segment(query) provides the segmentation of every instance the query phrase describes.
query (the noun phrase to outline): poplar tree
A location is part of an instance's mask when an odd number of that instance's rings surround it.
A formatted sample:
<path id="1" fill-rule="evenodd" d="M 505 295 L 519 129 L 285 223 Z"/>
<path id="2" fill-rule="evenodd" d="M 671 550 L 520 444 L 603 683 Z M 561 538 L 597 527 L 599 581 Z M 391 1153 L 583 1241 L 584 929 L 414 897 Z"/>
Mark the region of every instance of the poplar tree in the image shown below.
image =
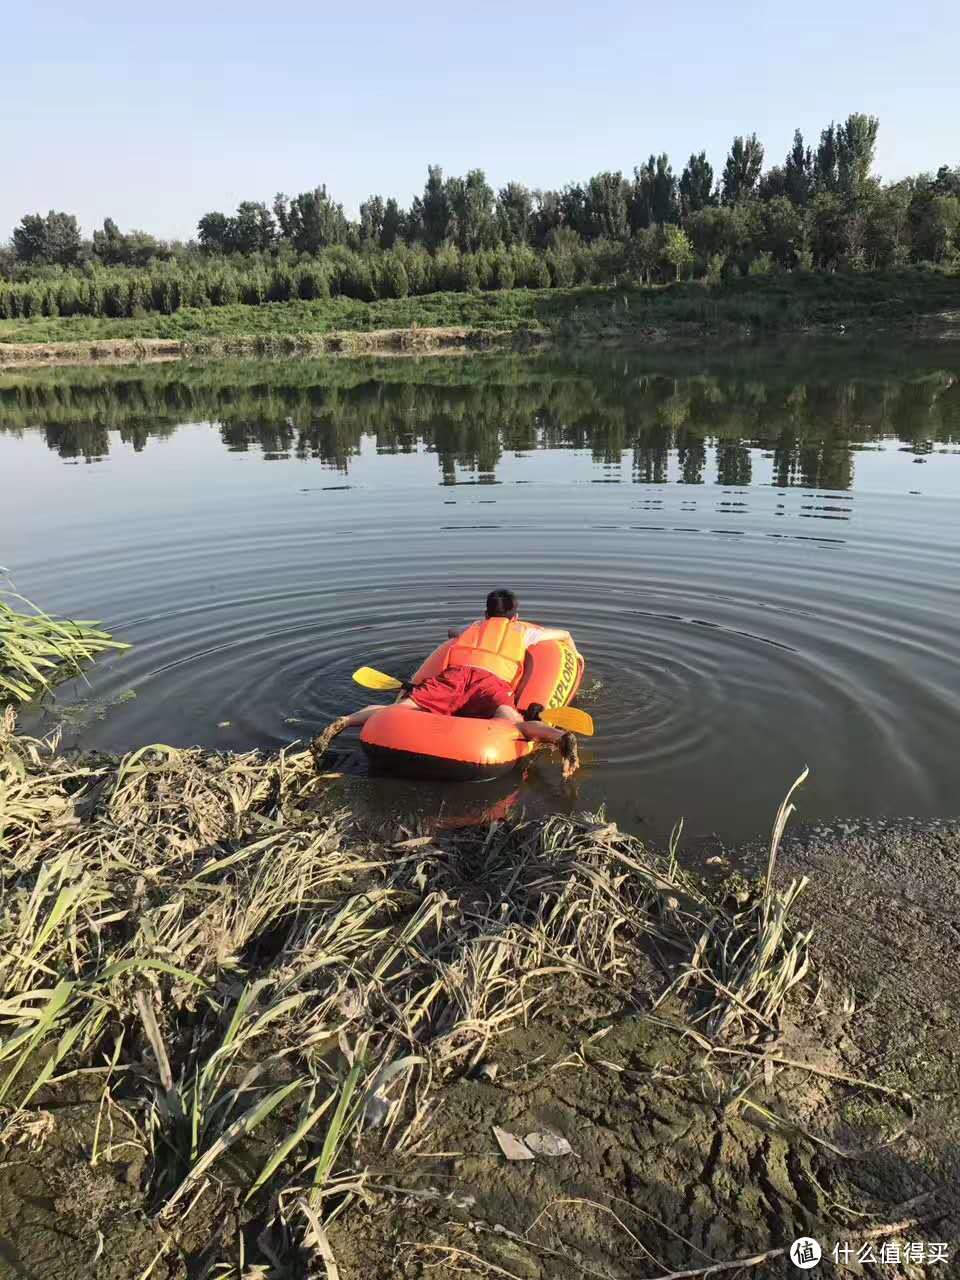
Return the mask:
<path id="1" fill-rule="evenodd" d="M 840 194 L 851 203 L 859 200 L 866 191 L 872 167 L 879 124 L 878 118 L 860 113 L 852 113 L 837 131 L 837 184 Z"/>
<path id="2" fill-rule="evenodd" d="M 754 193 L 762 170 L 764 150 L 755 133 L 747 137 L 739 136 L 735 137 L 725 165 L 723 176 L 723 197 L 726 204 L 734 204 Z"/>
<path id="3" fill-rule="evenodd" d="M 401 234 L 404 221 L 404 215 L 395 198 L 389 197 L 385 204 L 380 233 L 380 242 L 381 248 L 388 250 L 394 247 Z"/>
<path id="4" fill-rule="evenodd" d="M 451 236 L 452 228 L 452 215 L 447 187 L 443 179 L 443 171 L 441 166 L 428 166 L 428 175 L 422 198 L 415 199 L 413 213 L 422 228 L 423 241 L 427 247 L 434 250 L 444 245 Z"/>
<path id="5" fill-rule="evenodd" d="M 691 154 L 682 174 L 679 185 L 681 209 L 685 217 L 704 208 L 713 203 L 713 190 L 714 170 L 707 160 L 705 150 L 697 154 Z"/>
<path id="6" fill-rule="evenodd" d="M 599 173 L 589 180 L 584 196 L 584 208 L 586 232 L 590 238 L 602 237 L 617 240 L 625 239 L 629 232 L 627 186 L 620 171 Z"/>
<path id="7" fill-rule="evenodd" d="M 382 234 L 385 215 L 385 204 L 383 198 L 378 195 L 372 195 L 365 201 L 361 203 L 359 208 L 360 220 L 360 236 L 362 244 L 380 243 Z"/>
<path id="8" fill-rule="evenodd" d="M 447 185 L 447 197 L 448 207 L 453 219 L 453 229 L 461 252 L 475 252 L 492 243 L 495 238 L 493 221 L 494 193 L 481 169 L 469 170 L 464 178 L 451 178 Z"/>
<path id="9" fill-rule="evenodd" d="M 506 245 L 525 244 L 530 240 L 533 209 L 533 195 L 522 183 L 510 182 L 499 190 L 497 197 L 497 220 L 500 237 Z"/>
<path id="10" fill-rule="evenodd" d="M 838 131 L 836 124 L 832 123 L 822 131 L 814 162 L 814 189 L 819 192 L 835 192 L 838 188 Z"/>
<path id="11" fill-rule="evenodd" d="M 802 207 L 806 205 L 812 192 L 814 179 L 813 170 L 813 159 L 811 149 L 805 146 L 802 132 L 798 128 L 794 134 L 793 145 L 785 160 L 784 166 L 785 194 L 794 204 Z"/>

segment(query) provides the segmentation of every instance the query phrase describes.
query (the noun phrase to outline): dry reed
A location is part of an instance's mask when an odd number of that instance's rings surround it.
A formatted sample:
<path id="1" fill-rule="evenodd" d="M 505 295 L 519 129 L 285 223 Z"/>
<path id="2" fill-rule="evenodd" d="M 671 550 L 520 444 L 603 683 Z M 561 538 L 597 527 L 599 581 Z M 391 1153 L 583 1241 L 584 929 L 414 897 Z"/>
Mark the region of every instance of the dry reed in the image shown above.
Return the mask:
<path id="1" fill-rule="evenodd" d="M 325 1224 L 366 1189 L 356 1143 L 364 1131 L 397 1148 L 409 1146 L 430 1110 L 438 1082 L 478 1065 L 497 1036 L 543 1009 L 572 983 L 596 984 L 631 1000 L 639 956 L 668 952 L 680 969 L 663 994 L 684 992 L 698 1038 L 749 1045 L 758 1027 L 771 1026 L 806 967 L 806 935 L 792 935 L 786 918 L 799 887 L 780 892 L 770 880 L 748 903 L 731 908 L 712 900 L 671 854 L 660 857 L 598 815 L 517 822 L 397 844 L 352 832 L 347 814 L 330 809 L 306 751 L 230 756 L 152 745 L 119 759 L 64 759 L 54 742 L 18 736 L 9 711 L 0 723 L 0 1037 L 0 1127 L 22 1134 L 63 1078 L 80 1067 L 110 1061 L 102 1106 L 121 1106 L 147 1159 L 149 1194 L 164 1223 L 183 1218 L 206 1188 L 230 1187 L 253 1206 L 275 1206 L 288 1248 L 313 1253 L 330 1273 Z"/>

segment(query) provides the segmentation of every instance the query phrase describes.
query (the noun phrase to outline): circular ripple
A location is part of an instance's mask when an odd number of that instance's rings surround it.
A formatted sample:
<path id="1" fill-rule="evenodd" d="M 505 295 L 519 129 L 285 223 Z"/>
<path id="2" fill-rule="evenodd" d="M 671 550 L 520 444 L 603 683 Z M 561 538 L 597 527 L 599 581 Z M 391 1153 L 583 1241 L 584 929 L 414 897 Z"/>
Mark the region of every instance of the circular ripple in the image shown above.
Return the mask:
<path id="1" fill-rule="evenodd" d="M 748 835 L 767 824 L 783 793 L 805 763 L 814 771 L 803 798 L 803 814 L 943 812 L 955 805 L 960 715 L 956 516 L 933 504 L 893 513 L 858 495 L 855 518 L 838 541 L 789 533 L 777 510 L 781 492 L 746 490 L 749 508 L 721 532 L 709 503 L 692 513 L 688 493 L 657 486 L 657 528 L 640 528 L 630 487 L 574 485 L 500 489 L 480 507 L 441 487 L 302 492 L 293 467 L 289 488 L 260 499 L 245 492 L 183 511 L 177 521 L 146 513 L 134 526 L 85 525 L 67 508 L 18 560 L 18 585 L 55 610 L 101 617 L 135 647 L 94 667 L 90 690 L 75 682 L 61 690 L 60 703 L 84 697 L 108 709 L 81 731 L 85 744 L 124 750 L 151 740 L 232 748 L 272 747 L 312 734 L 323 722 L 369 698 L 350 679 L 362 663 L 404 676 L 445 636 L 447 626 L 474 618 L 490 586 L 516 585 L 526 617 L 571 626 L 589 665 L 582 699 L 597 721 L 597 737 L 584 745 L 585 766 L 573 789 L 559 790 L 548 758 L 536 762 L 520 800 L 549 807 L 606 807 L 616 819 L 660 833 L 685 814 L 689 829 Z M 417 788 L 417 797 L 455 821 L 456 789 Z M 379 790 L 394 806 L 401 791 Z"/>

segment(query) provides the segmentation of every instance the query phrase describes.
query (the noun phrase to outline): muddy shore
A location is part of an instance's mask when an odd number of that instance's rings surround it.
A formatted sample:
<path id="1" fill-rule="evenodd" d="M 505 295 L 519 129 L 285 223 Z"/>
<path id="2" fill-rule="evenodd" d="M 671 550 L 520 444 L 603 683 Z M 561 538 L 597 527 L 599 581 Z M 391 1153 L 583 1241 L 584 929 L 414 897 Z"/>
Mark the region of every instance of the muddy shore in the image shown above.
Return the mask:
<path id="1" fill-rule="evenodd" d="M 721 1105 L 689 1088 L 700 1045 L 627 1009 L 570 1008 L 504 1038 L 492 1056 L 496 1078 L 461 1081 L 450 1088 L 429 1145 L 437 1151 L 467 1148 L 462 1154 L 429 1162 L 424 1203 L 386 1204 L 333 1230 L 345 1276 L 421 1276 L 428 1261 L 445 1277 L 476 1254 L 475 1272 L 543 1280 L 588 1275 L 620 1277 L 696 1274 L 722 1261 L 753 1258 L 805 1234 L 820 1240 L 825 1255 L 815 1274 L 916 1278 L 929 1273 L 922 1264 L 882 1262 L 882 1243 L 860 1240 L 865 1221 L 921 1221 L 884 1236 L 890 1260 L 916 1242 L 949 1242 L 948 1260 L 934 1275 L 960 1274 L 960 820 L 850 820 L 793 830 L 780 845 L 777 878 L 782 887 L 806 875 L 811 881 L 796 902 L 794 925 L 811 929 L 812 997 L 796 1003 L 765 1048 L 776 1060 L 814 1064 L 823 1076 L 777 1064 L 755 1097 L 768 1112 Z M 579 1154 L 575 1164 L 503 1165 L 489 1136 L 494 1124 L 518 1133 L 544 1126 L 566 1134 Z M 726 1272 L 733 1275 L 800 1275 L 782 1254 Z M 769 842 L 762 839 L 730 853 L 729 864 L 763 869 Z M 837 1214 L 837 1204 L 868 1206 L 875 1218 Z M 411 1161 L 390 1174 L 407 1184 L 418 1172 Z M 850 1265 L 836 1265 L 829 1251 L 850 1246 Z M 842 1077 L 871 1083 L 871 1090 L 843 1084 Z"/>
<path id="2" fill-rule="evenodd" d="M 463 354 L 481 349 L 506 348 L 520 341 L 527 346 L 538 343 L 541 335 L 525 332 L 522 338 L 512 331 L 451 326 L 361 331 L 351 330 L 271 336 L 206 337 L 174 340 L 161 338 L 80 340 L 69 342 L 0 343 L 0 368 L 97 364 L 157 363 L 199 357 L 223 358 L 279 356 L 452 353 Z"/>
<path id="3" fill-rule="evenodd" d="M 916 1122 L 893 1148 L 878 1153 L 863 1165 L 882 1182 L 892 1171 L 911 1169 L 918 1183 L 952 1188 L 951 1215 L 938 1225 L 939 1238 L 956 1241 L 950 1275 L 960 1274 L 960 819 L 905 819 L 855 820 L 800 828 L 785 839 L 780 854 L 780 877 L 810 876 L 810 888 L 797 904 L 797 923 L 814 928 L 816 962 L 827 984 L 853 1006 L 837 1047 L 850 1071 L 912 1092 L 918 1101 Z"/>
<path id="4" fill-rule="evenodd" d="M 499 1275 L 514 1280 L 650 1280 L 675 1274 L 796 1275 L 786 1253 L 800 1235 L 823 1242 L 821 1274 L 921 1277 L 923 1264 L 834 1266 L 831 1249 L 946 1243 L 953 1258 L 935 1274 L 956 1275 L 960 1228 L 960 972 L 958 966 L 960 822 L 842 823 L 790 832 L 779 851 L 775 885 L 743 871 L 765 872 L 764 842 L 689 872 L 593 814 L 447 832 L 361 831 L 335 809 L 307 754 L 233 757 L 155 747 L 125 758 L 61 756 L 46 745 L 15 737 L 8 717 L 3 759 L 5 1035 L 0 1052 L 0 1275 L 58 1280 L 216 1280 L 316 1276 L 348 1280 Z M 41 999 L 32 966 L 59 979 L 73 1021 L 24 1057 L 9 1030 Z M 242 1097 L 265 1098 L 280 1100 L 264 1123 L 226 1124 Z M 516 1137 L 531 1158 L 508 1158 L 494 1129 Z M 199 1116 L 192 1144 L 180 1108 Z"/>

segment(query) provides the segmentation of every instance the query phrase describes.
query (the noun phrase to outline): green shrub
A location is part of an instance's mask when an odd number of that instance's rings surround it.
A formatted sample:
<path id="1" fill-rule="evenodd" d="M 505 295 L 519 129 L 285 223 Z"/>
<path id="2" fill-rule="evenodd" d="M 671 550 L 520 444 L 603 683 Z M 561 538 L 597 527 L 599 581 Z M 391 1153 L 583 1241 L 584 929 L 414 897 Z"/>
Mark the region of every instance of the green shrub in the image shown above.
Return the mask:
<path id="1" fill-rule="evenodd" d="M 27 319 L 41 314 L 41 295 L 35 286 L 27 285 L 20 290 L 20 317 Z"/>
<path id="2" fill-rule="evenodd" d="M 747 272 L 749 276 L 766 276 L 770 275 L 774 272 L 776 265 L 772 253 L 765 251 L 757 255 L 749 264 Z"/>
<path id="3" fill-rule="evenodd" d="M 145 312 L 149 290 L 149 278 L 139 275 L 132 275 L 127 282 L 127 315 L 131 316 Z"/>
<path id="4" fill-rule="evenodd" d="M 478 259 L 478 255 L 466 254 L 461 256 L 454 292 L 479 292 L 482 286 L 481 273 L 481 263 Z"/>
<path id="5" fill-rule="evenodd" d="M 103 313 L 107 316 L 115 318 L 128 315 L 126 290 L 123 282 L 118 279 L 113 279 L 104 286 L 103 301 Z"/>
<path id="6" fill-rule="evenodd" d="M 493 266 L 494 270 L 494 288 L 505 290 L 512 289 L 515 283 L 514 265 L 510 256 L 505 250 L 495 254 Z"/>
<path id="7" fill-rule="evenodd" d="M 510 260 L 513 271 L 515 286 L 531 288 L 544 287 L 544 276 L 541 270 L 545 265 L 542 257 L 537 255 L 528 245 L 517 245 L 510 250 Z M 546 286 L 549 286 L 549 271 L 546 271 Z"/>
<path id="8" fill-rule="evenodd" d="M 479 287 L 479 276 L 474 263 L 474 269 L 468 275 L 465 281 L 461 256 L 457 249 L 448 247 L 437 251 L 432 259 L 433 273 L 431 292 L 446 292 Z"/>
<path id="9" fill-rule="evenodd" d="M 378 285 L 379 296 L 383 298 L 402 298 L 407 296 L 410 290 L 409 281 L 406 271 L 402 262 L 394 254 L 385 254 L 380 265 Z"/>
<path id="10" fill-rule="evenodd" d="M 351 253 L 349 258 L 342 263 L 339 280 L 339 291 L 342 296 L 361 301 L 375 301 L 377 296 L 373 274 L 369 263 L 358 255 Z"/>
<path id="11" fill-rule="evenodd" d="M 727 255 L 724 253 L 714 253 L 709 256 L 706 263 L 705 278 L 706 282 L 711 285 L 718 285 L 722 282 L 727 262 Z"/>
<path id="12" fill-rule="evenodd" d="M 297 296 L 302 299 L 309 300 L 330 297 L 330 292 L 328 276 L 324 264 L 319 260 L 314 260 L 300 266 L 297 272 Z"/>
<path id="13" fill-rule="evenodd" d="M 407 276 L 409 291 L 410 295 L 419 295 L 429 291 L 431 258 L 423 249 L 401 246 L 391 252 L 401 264 Z"/>
<path id="14" fill-rule="evenodd" d="M 202 308 L 210 306 L 210 300 L 207 280 L 205 274 L 198 272 L 188 275 L 183 282 L 180 305 Z"/>
<path id="15" fill-rule="evenodd" d="M 217 307 L 233 305 L 239 300 L 240 290 L 236 276 L 231 270 L 225 270 L 211 277 L 209 288 L 209 293 L 211 305 Z"/>
<path id="16" fill-rule="evenodd" d="M 242 276 L 240 283 L 240 301 L 247 305 L 260 305 L 265 301 L 267 292 L 267 281 L 264 273 L 258 268 Z"/>
<path id="17" fill-rule="evenodd" d="M 291 269 L 285 266 L 278 266 L 272 271 L 266 297 L 272 302 L 286 302 L 297 296 L 297 283 Z"/>
<path id="18" fill-rule="evenodd" d="M 549 274 L 552 287 L 559 288 L 571 287 L 574 283 L 576 272 L 575 264 L 572 255 L 561 252 L 550 250 L 545 254 L 545 262 Z"/>

